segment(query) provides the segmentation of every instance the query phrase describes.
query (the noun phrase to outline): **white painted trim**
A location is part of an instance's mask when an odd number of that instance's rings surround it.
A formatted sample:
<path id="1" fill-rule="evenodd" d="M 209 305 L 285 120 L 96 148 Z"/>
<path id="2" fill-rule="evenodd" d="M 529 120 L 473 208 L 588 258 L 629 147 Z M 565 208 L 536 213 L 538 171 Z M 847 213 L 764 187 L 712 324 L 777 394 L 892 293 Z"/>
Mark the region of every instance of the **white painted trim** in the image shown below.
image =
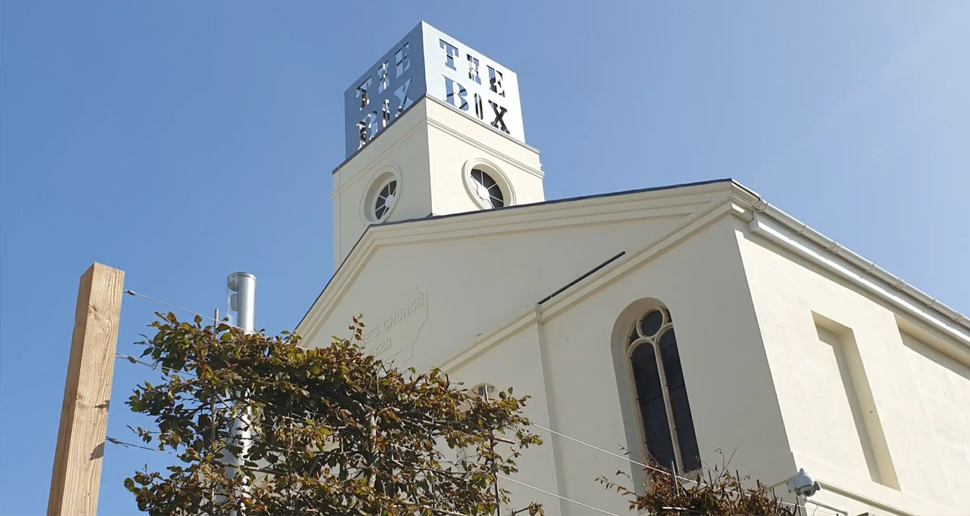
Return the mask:
<path id="1" fill-rule="evenodd" d="M 572 202 L 553 202 L 507 209 L 487 210 L 464 215 L 369 227 L 359 242 L 346 258 L 325 289 L 312 305 L 297 329 L 306 342 L 311 342 L 330 313 L 337 305 L 378 247 L 486 234 L 538 230 L 556 227 L 579 226 L 626 220 L 645 219 L 669 216 L 686 215 L 710 208 L 713 204 L 724 205 L 731 191 L 731 184 L 723 182 L 697 185 L 687 189 L 652 190 L 620 196 L 593 197 Z"/>
<path id="2" fill-rule="evenodd" d="M 495 128 L 481 120 L 477 119 L 467 112 L 461 110 L 449 103 L 445 101 L 429 95 L 425 95 L 424 98 L 443 107 L 447 108 L 453 112 L 464 117 L 501 137 L 506 139 L 535 153 L 539 153 L 538 149 Z"/>
<path id="3" fill-rule="evenodd" d="M 466 161 L 462 168 L 462 178 L 466 193 L 474 203 L 482 209 L 493 209 L 493 206 L 485 204 L 478 196 L 475 191 L 474 181 L 471 176 L 471 172 L 476 168 L 480 168 L 494 180 L 503 194 L 503 206 L 512 206 L 517 205 L 515 191 L 509 178 L 499 166 L 490 160 L 483 158 L 473 158 Z"/>
<path id="4" fill-rule="evenodd" d="M 544 177 L 543 172 L 492 147 L 485 145 L 480 141 L 472 138 L 433 118 L 428 117 L 427 122 L 428 126 L 436 128 L 447 134 L 468 144 L 478 149 L 493 155 L 519 168 L 540 179 Z"/>
<path id="5" fill-rule="evenodd" d="M 853 252 L 788 214 L 763 200 L 758 194 L 734 182 L 735 192 L 735 199 L 741 206 L 741 211 L 738 215 L 750 222 L 754 214 L 759 213 L 779 223 L 781 227 L 834 255 L 856 268 L 855 272 L 861 276 L 874 278 L 891 290 L 899 291 L 942 317 L 953 321 L 958 325 L 970 330 L 970 318 L 964 315 L 908 284 L 900 278 Z"/>
<path id="6" fill-rule="evenodd" d="M 346 166 L 337 169 L 332 176 L 333 178 L 333 189 L 330 196 L 335 200 L 338 199 L 343 192 L 351 187 L 382 163 L 391 152 L 399 148 L 409 142 L 416 132 L 427 125 L 420 120 L 414 126 L 407 128 L 405 133 L 397 138 L 394 143 L 382 151 L 376 156 L 367 161 L 367 165 L 351 175 L 346 177 Z M 357 159 L 356 155 L 352 160 Z"/>
<path id="7" fill-rule="evenodd" d="M 966 346 L 970 347 L 970 335 L 944 319 L 935 315 L 895 292 L 886 282 L 876 281 L 869 275 L 848 264 L 844 264 L 816 249 L 810 243 L 801 241 L 779 227 L 777 223 L 772 223 L 771 218 L 755 211 L 749 227 L 752 232 L 801 256 L 844 279 L 861 287 L 885 301 L 952 337 Z"/>
<path id="8" fill-rule="evenodd" d="M 536 308 L 530 307 L 511 319 L 508 323 L 498 326 L 493 330 L 470 344 L 444 361 L 440 367 L 443 372 L 449 373 L 454 371 L 494 346 L 504 341 L 519 332 L 528 328 L 538 322 Z"/>
<path id="9" fill-rule="evenodd" d="M 375 252 L 377 247 L 440 239 L 467 237 L 490 233 L 535 230 L 559 226 L 574 226 L 696 212 L 703 205 L 712 203 L 703 219 L 687 223 L 664 241 L 624 257 L 542 306 L 541 318 L 549 319 L 597 289 L 593 281 L 611 282 L 642 261 L 678 243 L 683 238 L 727 212 L 749 222 L 751 231 L 825 268 L 956 339 L 966 353 L 970 353 L 970 333 L 960 327 L 970 329 L 970 319 L 907 285 L 903 281 L 839 245 L 762 200 L 758 195 L 736 183 L 713 183 L 675 189 L 634 192 L 627 195 L 598 197 L 520 207 L 512 210 L 486 210 L 471 216 L 455 216 L 407 224 L 376 226 L 369 229 L 310 309 L 298 329 L 309 341 Z M 731 193 L 728 198 L 719 197 L 726 189 Z"/>
<path id="10" fill-rule="evenodd" d="M 541 305 L 537 305 L 521 313 L 470 344 L 442 363 L 441 369 L 447 372 L 456 368 L 527 327 L 533 323 L 544 324 L 581 300 L 591 295 L 661 254 L 665 250 L 687 238 L 717 219 L 727 214 L 729 208 L 724 204 L 712 204 L 711 208 L 703 211 L 670 232 L 632 254 L 627 255 L 594 274 L 571 287 L 572 295 L 566 295 L 569 290 Z"/>
<path id="11" fill-rule="evenodd" d="M 546 402 L 546 414 L 549 428 L 561 428 L 553 398 L 555 396 L 552 384 L 552 377 L 550 370 L 548 345 L 545 336 L 544 324 L 540 319 L 539 309 L 540 305 L 536 304 L 532 309 L 536 322 L 535 326 L 542 374 L 544 395 Z M 563 452 L 562 440 L 559 435 L 553 434 L 549 436 L 551 446 L 553 450 L 553 459 L 556 470 L 557 492 L 566 493 L 566 482 L 563 477 L 564 473 L 562 468 Z M 568 514 L 568 509 L 565 501 L 560 498 L 560 514 Z"/>
<path id="12" fill-rule="evenodd" d="M 713 203 L 704 210 L 699 210 L 696 216 L 692 217 L 663 237 L 634 252 L 627 255 L 597 273 L 576 284 L 568 291 L 561 294 L 543 305 L 541 316 L 543 321 L 551 320 L 583 299 L 603 288 L 645 263 L 660 255 L 723 216 L 730 212 L 730 203 Z"/>
<path id="13" fill-rule="evenodd" d="M 920 516 L 925 514 L 944 515 L 954 515 L 958 514 L 947 509 L 930 500 L 922 499 L 859 477 L 799 453 L 792 453 L 797 468 L 803 468 L 812 474 L 822 487 L 822 492 L 829 491 L 853 500 L 904 516 Z M 933 507 L 933 512 L 926 512 L 928 507 Z"/>
<path id="14" fill-rule="evenodd" d="M 646 219 L 677 215 L 689 215 L 714 202 L 709 200 L 707 204 L 668 207 L 651 210 L 644 209 L 619 212 L 610 209 L 610 205 L 600 206 L 597 214 L 575 210 L 569 216 L 557 210 L 536 213 L 530 208 L 517 224 L 502 221 L 508 217 L 485 217 L 485 215 L 501 215 L 502 211 L 485 211 L 471 220 L 438 219 L 413 225 L 397 225 L 371 226 L 334 276 L 331 282 L 310 309 L 297 330 L 308 342 L 313 340 L 322 323 L 339 302 L 372 257 L 380 247 L 467 237 L 476 237 L 497 233 L 511 233 L 560 227 L 580 226 L 635 219 Z"/>
<path id="15" fill-rule="evenodd" d="M 387 221 L 399 204 L 400 199 L 403 186 L 402 175 L 398 166 L 392 163 L 388 163 L 381 167 L 368 178 L 370 184 L 365 188 L 360 202 L 359 213 L 360 219 L 363 224 L 378 224 Z M 382 219 L 378 220 L 373 212 L 373 205 L 376 201 L 379 191 L 383 185 L 391 181 L 396 181 L 395 192 L 395 203 L 387 210 Z"/>

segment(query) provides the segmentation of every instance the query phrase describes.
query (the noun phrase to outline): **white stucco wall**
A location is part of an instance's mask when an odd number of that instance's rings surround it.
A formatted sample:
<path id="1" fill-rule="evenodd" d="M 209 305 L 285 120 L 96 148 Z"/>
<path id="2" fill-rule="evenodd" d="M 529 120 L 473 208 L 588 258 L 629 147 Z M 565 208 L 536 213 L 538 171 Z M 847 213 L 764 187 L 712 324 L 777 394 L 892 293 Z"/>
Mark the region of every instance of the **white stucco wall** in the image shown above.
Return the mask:
<path id="1" fill-rule="evenodd" d="M 402 351 L 395 359 L 399 365 L 426 368 L 443 362 L 482 335 L 501 325 L 545 296 L 622 250 L 630 231 L 638 230 L 647 235 L 660 233 L 674 221 L 660 220 L 652 223 L 622 222 L 609 225 L 591 225 L 534 232 L 524 232 L 395 245 L 378 249 L 333 311 L 319 335 L 325 340 L 334 334 L 340 335 L 353 315 L 363 312 L 365 323 L 374 328 L 383 325 L 374 340 L 395 339 L 390 348 L 378 352 L 383 359 Z M 422 293 L 427 295 L 427 302 L 420 314 L 411 314 L 393 326 L 385 323 Z M 575 238 L 587 244 L 570 251 L 571 260 L 557 259 L 557 254 Z M 408 347 L 417 337 L 418 327 L 404 326 L 416 318 L 427 319 L 427 324 L 420 331 L 420 341 L 412 353 Z"/>
<path id="2" fill-rule="evenodd" d="M 364 211 L 370 206 L 364 206 L 366 193 L 384 172 L 393 172 L 399 176 L 397 203 L 387 220 L 404 220 L 425 217 L 431 212 L 431 188 L 429 175 L 420 171 L 427 171 L 429 164 L 427 119 L 423 114 L 426 104 L 423 100 L 398 119 L 368 145 L 334 172 L 332 197 L 334 213 L 334 269 L 336 270 L 372 222 L 365 218 Z"/>
<path id="3" fill-rule="evenodd" d="M 795 461 L 829 487 L 817 497 L 856 511 L 871 510 L 884 513 L 963 514 L 966 509 L 967 448 L 970 444 L 970 425 L 965 414 L 970 413 L 967 395 L 970 384 L 965 365 L 951 361 L 935 361 L 905 345 L 900 333 L 900 321 L 931 331 L 862 290 L 748 231 L 738 220 L 738 239 L 752 296 Z M 944 344 L 957 345 L 939 333 L 933 334 Z M 840 340 L 842 350 L 836 350 L 827 340 Z"/>
<path id="4" fill-rule="evenodd" d="M 531 324 L 492 347 L 473 360 L 449 372 L 449 377 L 470 387 L 484 383 L 495 385 L 497 389 L 505 390 L 511 387 L 515 396 L 530 395 L 525 410 L 526 416 L 534 423 L 547 427 L 551 425 L 543 372 L 543 365 L 536 324 Z M 516 460 L 520 472 L 514 477 L 549 492 L 558 492 L 557 464 L 550 436 L 538 430 L 533 431 L 545 441 L 543 445 L 525 450 L 520 458 Z M 525 508 L 531 500 L 542 503 L 548 514 L 559 514 L 560 499 L 503 480 L 499 484 L 513 493 L 511 505 L 517 509 Z"/>
<path id="5" fill-rule="evenodd" d="M 389 172 L 395 174 L 398 180 L 398 193 L 395 206 L 383 222 L 419 219 L 429 216 L 478 211 L 480 207 L 470 197 L 463 176 L 474 163 L 485 164 L 487 170 L 515 200 L 515 204 L 529 204 L 544 200 L 541 166 L 538 151 L 479 122 L 437 99 L 427 97 L 419 101 L 357 154 L 340 166 L 333 175 L 334 227 L 334 268 L 338 267 L 373 220 L 368 220 L 366 214 L 370 209 L 367 194 Z"/>
<path id="6" fill-rule="evenodd" d="M 352 315 L 364 312 L 367 348 L 400 366 L 443 366 L 452 377 L 469 385 L 485 382 L 532 396 L 526 414 L 539 424 L 612 452 L 643 454 L 623 347 L 630 323 L 652 303 L 660 300 L 672 313 L 701 457 L 708 467 L 733 454 L 730 466 L 785 491 L 784 481 L 803 466 L 824 485 L 813 500 L 857 514 L 963 514 L 970 486 L 970 372 L 959 344 L 872 295 L 749 231 L 749 209 L 737 203 L 738 189 L 729 183 L 713 184 L 453 216 L 399 225 L 371 227 L 298 329 L 310 346 L 325 345 L 332 334 L 342 335 Z M 626 502 L 593 481 L 621 470 L 637 475 L 634 466 L 623 459 L 538 431 L 547 444 L 522 456 L 520 480 L 617 514 L 628 514 Z M 539 499 L 549 514 L 588 515 L 590 510 L 507 482 L 517 504 Z M 543 304 L 536 302 L 620 252 L 622 257 Z"/>
<path id="7" fill-rule="evenodd" d="M 730 217 L 724 216 L 662 253 L 662 241 L 726 197 L 727 186 L 712 186 L 709 193 L 684 197 L 674 202 L 659 192 L 638 200 L 597 200 L 601 208 L 554 205 L 530 208 L 557 225 L 536 229 L 535 215 L 520 214 L 521 220 L 499 212 L 475 216 L 506 219 L 501 231 L 482 228 L 470 235 L 449 237 L 449 225 L 428 231 L 434 239 L 383 245 L 375 249 L 310 339 L 311 345 L 324 345 L 331 334 L 340 335 L 351 315 L 363 311 L 371 326 L 368 345 L 403 366 L 450 365 L 450 374 L 470 385 L 484 381 L 534 396 L 526 414 L 536 422 L 616 453 L 643 454 L 628 386 L 621 341 L 613 342 L 616 327 L 632 323 L 646 298 L 660 299 L 673 313 L 702 458 L 710 465 L 721 463 L 717 449 L 734 456 L 731 465 L 761 478 L 777 480 L 791 474 L 793 465 L 775 399 L 766 359 L 759 337 Z M 523 457 L 521 481 L 618 513 L 628 513 L 627 502 L 594 481 L 599 476 L 612 477 L 617 470 L 637 472 L 628 461 L 540 432 L 547 444 Z M 574 299 L 570 289 L 543 305 L 544 315 L 535 316 L 535 302 L 622 250 L 632 258 L 652 249 L 656 255 L 594 291 Z M 588 514 L 588 509 L 552 500 L 525 487 L 509 484 L 517 500 L 542 499 L 549 514 Z M 465 349 L 523 316 L 527 318 L 533 317 L 466 358 L 454 359 Z M 613 221 L 604 221 L 597 209 L 612 213 Z M 395 343 L 383 350 L 386 337 Z"/>
<path id="8" fill-rule="evenodd" d="M 953 508 L 970 511 L 970 367 L 943 354 L 928 343 L 934 339 L 930 336 L 921 338 L 902 331 L 901 336 L 912 374 L 916 379 L 917 390 L 933 437 L 940 451 L 941 470 L 946 479 L 946 484 L 953 495 Z"/>
<path id="9" fill-rule="evenodd" d="M 714 185 L 693 195 L 677 197 L 676 203 L 665 199 L 661 191 L 624 199 L 592 199 L 581 206 L 556 203 L 423 221 L 403 226 L 372 227 L 353 257 L 338 273 L 299 328 L 311 345 L 322 345 L 334 334 L 341 335 L 351 317 L 362 312 L 373 333 L 367 334 L 368 345 L 376 346 L 390 338 L 389 348 L 374 351 L 385 360 L 393 356 L 397 364 L 424 368 L 444 362 L 483 335 L 507 323 L 515 315 L 617 253 L 661 237 L 717 197 L 724 198 L 727 187 Z M 426 296 L 424 305 L 416 301 L 420 296 Z M 420 337 L 419 346 L 410 347 Z"/>
<path id="10" fill-rule="evenodd" d="M 430 128 L 429 134 L 430 166 L 428 170 L 431 180 L 433 211 L 436 215 L 477 211 L 481 209 L 471 200 L 462 177 L 470 160 L 482 160 L 490 166 L 484 169 L 491 175 L 499 174 L 496 180 L 511 188 L 515 204 L 529 204 L 544 201 L 544 196 L 541 167 L 538 151 L 508 137 L 494 129 L 457 111 L 453 106 L 429 98 L 427 109 Z M 507 204 L 512 202 L 506 190 Z"/>
<path id="11" fill-rule="evenodd" d="M 548 350 L 549 394 L 555 412 L 554 426 L 566 434 L 617 453 L 624 447 L 641 456 L 644 452 L 639 437 L 628 432 L 636 419 L 630 392 L 616 359 L 631 323 L 656 298 L 671 310 L 702 460 L 709 466 L 721 465 L 720 449 L 726 458 L 733 454 L 731 466 L 766 481 L 781 480 L 791 474 L 793 465 L 755 320 L 729 218 L 725 218 L 567 308 L 554 314 L 544 323 L 545 345 Z M 635 467 L 621 460 L 562 439 L 560 461 L 566 495 L 615 512 L 627 509 L 620 499 L 591 480 L 599 475 L 611 476 L 617 470 L 632 471 Z M 571 506 L 567 514 L 589 514 L 583 508 Z M 616 324 L 623 324 L 619 342 L 613 342 Z"/>

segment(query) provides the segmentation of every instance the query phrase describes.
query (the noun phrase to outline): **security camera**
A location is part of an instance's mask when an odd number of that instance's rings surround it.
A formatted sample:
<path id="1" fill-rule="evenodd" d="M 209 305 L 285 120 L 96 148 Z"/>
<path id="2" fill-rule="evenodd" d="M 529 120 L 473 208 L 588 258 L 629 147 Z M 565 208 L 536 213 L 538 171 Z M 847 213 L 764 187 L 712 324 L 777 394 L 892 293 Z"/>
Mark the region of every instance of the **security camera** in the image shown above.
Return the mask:
<path id="1" fill-rule="evenodd" d="M 811 476 L 807 474 L 803 468 L 800 468 L 797 474 L 791 478 L 788 482 L 789 491 L 794 492 L 797 496 L 811 497 L 821 489 L 820 484 L 814 480 Z"/>

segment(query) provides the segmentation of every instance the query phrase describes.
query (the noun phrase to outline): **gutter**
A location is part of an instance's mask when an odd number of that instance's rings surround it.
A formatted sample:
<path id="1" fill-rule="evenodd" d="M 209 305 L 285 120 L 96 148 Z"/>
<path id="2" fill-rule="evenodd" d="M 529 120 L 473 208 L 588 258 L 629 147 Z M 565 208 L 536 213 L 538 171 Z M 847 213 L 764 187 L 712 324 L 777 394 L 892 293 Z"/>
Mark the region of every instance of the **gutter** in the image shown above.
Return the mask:
<path id="1" fill-rule="evenodd" d="M 864 287 L 896 305 L 900 305 L 913 314 L 915 307 L 893 295 L 891 291 L 897 291 L 910 297 L 921 305 L 941 315 L 966 330 L 970 330 L 970 319 L 936 299 L 917 289 L 891 273 L 843 246 L 761 198 L 757 193 L 742 187 L 744 191 L 751 194 L 757 201 L 750 203 L 753 211 L 753 217 L 749 225 L 751 231 L 776 243 L 780 243 L 802 255 L 817 258 L 812 250 L 787 238 L 766 224 L 764 218 L 778 222 L 785 228 L 816 244 L 827 253 L 838 257 L 862 271 L 863 276 L 859 277 L 835 263 L 823 259 L 823 265 L 841 276 L 854 280 L 859 280 Z M 961 332 L 947 325 L 942 325 L 946 332 L 956 337 L 966 345 L 970 345 L 970 334 Z M 886 290 L 869 282 L 875 280 L 886 286 Z M 926 314 L 917 313 L 921 318 L 926 319 Z M 934 326 L 941 327 L 938 321 Z"/>

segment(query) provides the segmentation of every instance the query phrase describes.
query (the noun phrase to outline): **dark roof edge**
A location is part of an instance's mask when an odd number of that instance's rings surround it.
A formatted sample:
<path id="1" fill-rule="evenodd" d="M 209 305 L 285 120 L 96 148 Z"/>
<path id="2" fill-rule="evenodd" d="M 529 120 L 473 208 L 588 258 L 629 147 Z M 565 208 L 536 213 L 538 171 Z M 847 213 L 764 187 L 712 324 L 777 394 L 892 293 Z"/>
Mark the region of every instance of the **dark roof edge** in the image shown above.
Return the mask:
<path id="1" fill-rule="evenodd" d="M 431 216 L 420 218 L 386 222 L 380 225 L 388 226 L 414 222 L 471 216 L 478 214 L 506 211 L 578 201 L 627 195 L 680 188 L 692 187 L 718 183 L 730 182 L 737 184 L 733 179 L 727 178 L 688 183 L 622 191 L 550 200 L 540 202 L 501 207 L 492 209 Z"/>
<path id="2" fill-rule="evenodd" d="M 395 117 L 387 126 L 383 127 L 379 133 L 349 156 L 334 169 L 331 174 L 333 175 L 364 150 L 370 146 L 375 141 L 386 133 L 388 128 L 392 126 L 413 108 L 426 98 L 428 94 L 423 94 L 422 96 L 415 100 L 406 108 L 399 113 Z"/>
<path id="3" fill-rule="evenodd" d="M 537 304 L 541 305 L 562 293 L 586 278 L 594 274 L 600 270 L 621 257 L 626 254 L 626 251 L 622 251 L 588 271 L 565 285 L 559 289 L 540 300 Z"/>

